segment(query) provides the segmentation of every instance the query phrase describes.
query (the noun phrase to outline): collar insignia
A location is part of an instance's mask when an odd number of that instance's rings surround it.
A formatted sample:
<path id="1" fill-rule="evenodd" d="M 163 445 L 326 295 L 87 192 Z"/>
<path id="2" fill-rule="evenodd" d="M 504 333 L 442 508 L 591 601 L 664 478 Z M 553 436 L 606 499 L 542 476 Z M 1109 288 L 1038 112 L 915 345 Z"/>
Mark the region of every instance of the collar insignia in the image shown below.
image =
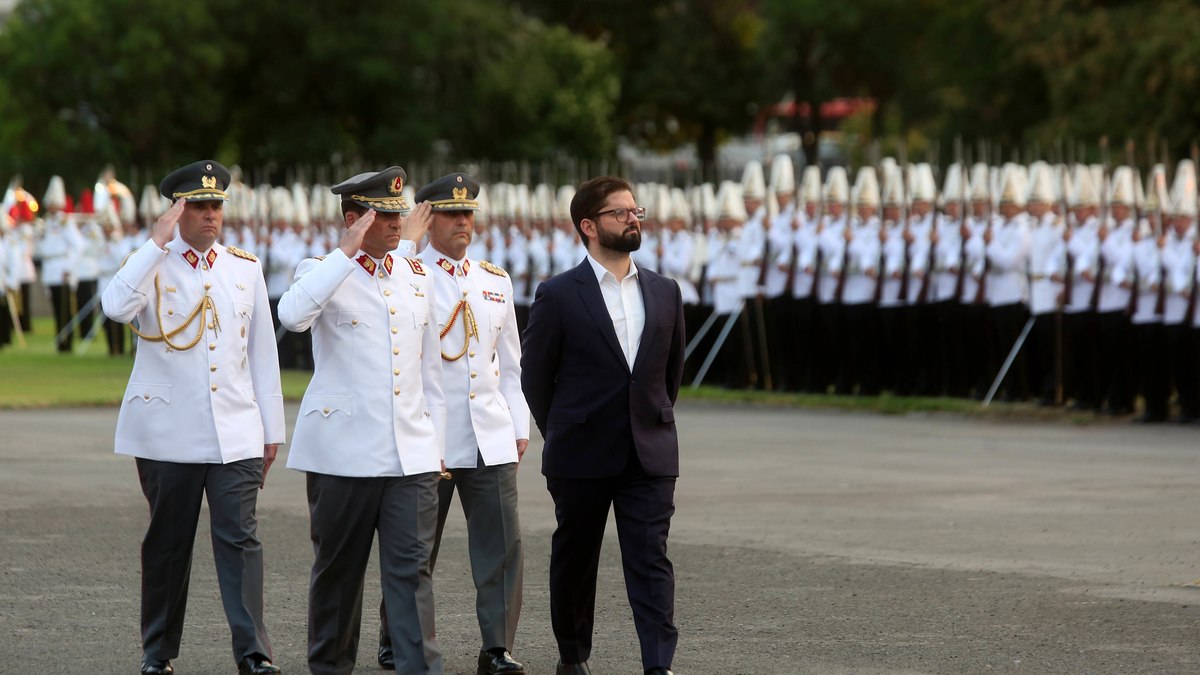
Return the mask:
<path id="1" fill-rule="evenodd" d="M 217 258 L 217 253 L 215 249 L 210 249 L 206 257 L 206 261 L 210 269 L 212 268 L 216 258 Z"/>
<path id="2" fill-rule="evenodd" d="M 187 263 L 194 269 L 195 269 L 199 261 L 199 257 L 193 250 L 189 248 L 182 256 Z"/>
<path id="3" fill-rule="evenodd" d="M 391 255 L 387 254 L 383 260 L 383 266 L 389 275 L 393 274 L 392 273 L 393 265 L 393 259 Z"/>
<path id="4" fill-rule="evenodd" d="M 355 261 L 369 274 L 373 276 L 377 268 L 377 264 L 367 254 L 361 254 Z"/>
<path id="5" fill-rule="evenodd" d="M 455 266 L 451 262 L 444 258 L 440 258 L 437 262 L 437 265 L 442 269 L 449 275 L 454 276 L 455 272 Z"/>

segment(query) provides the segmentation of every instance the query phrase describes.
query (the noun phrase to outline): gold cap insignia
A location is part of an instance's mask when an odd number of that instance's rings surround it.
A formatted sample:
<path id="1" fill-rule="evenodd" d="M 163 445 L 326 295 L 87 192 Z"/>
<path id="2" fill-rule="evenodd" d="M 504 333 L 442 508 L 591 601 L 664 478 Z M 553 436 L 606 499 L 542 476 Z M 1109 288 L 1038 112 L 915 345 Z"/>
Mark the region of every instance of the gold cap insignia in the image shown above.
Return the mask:
<path id="1" fill-rule="evenodd" d="M 207 189 L 216 189 L 217 185 L 217 180 L 215 176 L 202 176 L 201 181 L 202 188 Z"/>
<path id="2" fill-rule="evenodd" d="M 402 194 L 404 185 L 403 177 L 397 175 L 393 180 L 389 186 L 389 192 L 393 195 L 397 195 Z"/>
<path id="3" fill-rule="evenodd" d="M 466 187 L 457 187 L 452 189 L 452 196 L 454 200 L 460 200 L 464 201 L 468 199 L 468 191 Z"/>

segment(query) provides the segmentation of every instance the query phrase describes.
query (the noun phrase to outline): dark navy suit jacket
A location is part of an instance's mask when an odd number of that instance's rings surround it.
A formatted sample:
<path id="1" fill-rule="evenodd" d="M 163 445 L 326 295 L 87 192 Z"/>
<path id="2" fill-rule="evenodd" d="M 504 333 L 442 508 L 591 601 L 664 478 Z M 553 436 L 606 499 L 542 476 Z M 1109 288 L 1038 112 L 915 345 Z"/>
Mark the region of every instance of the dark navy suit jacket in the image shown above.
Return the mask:
<path id="1" fill-rule="evenodd" d="M 681 293 L 676 281 L 639 267 L 637 276 L 645 308 L 645 327 L 632 369 L 627 365 L 594 272 L 586 258 L 579 266 L 539 284 L 522 341 L 522 386 L 534 420 L 544 439 L 542 472 L 549 478 L 605 478 L 620 475 L 628 462 L 630 441 L 645 473 L 650 476 L 679 476 L 678 442 L 673 409 L 681 382 L 685 339 Z"/>

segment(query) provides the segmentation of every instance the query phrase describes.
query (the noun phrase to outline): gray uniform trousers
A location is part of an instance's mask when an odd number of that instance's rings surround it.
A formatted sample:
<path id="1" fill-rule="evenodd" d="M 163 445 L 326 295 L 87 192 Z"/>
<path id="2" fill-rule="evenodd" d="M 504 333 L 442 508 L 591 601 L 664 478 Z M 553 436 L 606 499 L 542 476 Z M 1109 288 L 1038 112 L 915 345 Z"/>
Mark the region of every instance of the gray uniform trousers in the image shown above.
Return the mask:
<path id="1" fill-rule="evenodd" d="M 142 543 L 142 588 L 141 621 L 144 655 L 161 660 L 178 658 L 188 593 L 193 548 L 202 498 L 207 495 L 214 559 L 222 601 L 232 635 L 232 646 L 235 663 L 251 655 L 271 658 L 271 648 L 263 620 L 263 550 L 256 534 L 256 501 L 262 478 L 262 459 L 249 459 L 226 464 L 178 463 L 136 458 L 136 464 L 142 489 L 150 508 L 150 523 Z"/>
<path id="2" fill-rule="evenodd" d="M 376 531 L 379 535 L 382 595 L 387 601 L 390 637 L 394 646 L 396 669 L 400 673 L 442 673 L 442 657 L 435 637 L 434 606 L 430 560 L 435 535 L 437 512 L 437 472 L 401 477 L 346 477 L 308 472 L 307 490 L 315 558 L 309 590 L 308 666 L 313 674 L 352 673 L 357 656 L 362 610 L 362 596 L 365 574 Z"/>
<path id="3" fill-rule="evenodd" d="M 486 466 L 479 456 L 477 468 L 471 469 L 458 468 L 450 470 L 452 478 L 439 481 L 438 490 L 439 503 L 436 537 L 430 564 L 432 568 L 436 562 L 443 530 L 457 488 L 467 522 L 469 556 L 476 593 L 476 609 L 483 650 L 502 648 L 512 651 L 522 603 L 523 579 L 523 546 L 520 532 L 516 483 L 517 463 Z M 381 602 L 381 645 L 387 645 L 387 619 L 386 602 Z"/>

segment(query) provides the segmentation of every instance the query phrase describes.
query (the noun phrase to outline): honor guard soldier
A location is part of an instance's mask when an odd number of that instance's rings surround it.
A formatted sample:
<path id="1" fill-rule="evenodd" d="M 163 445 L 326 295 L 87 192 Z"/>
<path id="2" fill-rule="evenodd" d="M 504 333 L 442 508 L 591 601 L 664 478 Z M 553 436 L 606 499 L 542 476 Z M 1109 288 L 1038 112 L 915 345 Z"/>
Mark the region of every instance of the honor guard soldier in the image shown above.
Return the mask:
<path id="1" fill-rule="evenodd" d="M 880 386 L 894 392 L 908 357 L 903 321 L 904 303 L 901 295 L 907 246 L 904 237 L 903 209 L 905 200 L 903 183 L 899 167 L 891 163 L 881 165 L 883 176 L 883 216 L 881 226 L 881 267 L 880 286 L 876 289 L 880 332 L 878 363 L 880 367 Z"/>
<path id="2" fill-rule="evenodd" d="M 435 636 L 433 595 L 430 562 L 437 521 L 437 480 L 442 467 L 446 414 L 442 388 L 442 369 L 430 270 L 418 259 L 392 255 L 403 240 L 409 253 L 428 227 L 429 205 L 419 205 L 412 213 L 403 192 L 406 175 L 401 167 L 359 174 L 331 188 L 339 196 L 346 229 L 339 244 L 328 256 L 301 261 L 294 283 L 279 300 L 279 321 L 292 332 L 312 329 L 315 370 L 300 407 L 287 466 L 305 472 L 315 558 L 309 589 L 308 666 L 313 673 L 351 673 L 356 662 L 361 620 L 363 581 L 376 531 L 379 535 L 381 580 L 397 670 L 404 673 L 442 673 L 442 659 Z"/>
<path id="3" fill-rule="evenodd" d="M 1011 348 L 1017 340 L 1028 317 L 1027 301 L 1028 293 L 1027 264 L 1029 252 L 1029 230 L 1025 215 L 1027 191 L 1024 167 L 1016 164 L 1005 165 L 998 191 L 998 210 L 1003 220 L 999 226 L 985 232 L 987 270 L 985 274 L 985 299 L 990 309 L 993 323 L 991 337 L 988 379 L 993 378 L 1000 370 Z M 1026 398 L 1027 384 L 1025 359 L 1019 352 L 1005 379 L 1004 391 L 1008 400 L 1020 401 Z"/>
<path id="4" fill-rule="evenodd" d="M 867 166 L 859 169 L 851 199 L 855 212 L 843 234 L 846 246 L 840 282 L 840 300 L 842 311 L 842 325 L 845 329 L 846 360 L 841 369 L 842 380 L 836 388 L 848 393 L 853 392 L 856 384 L 860 395 L 879 395 L 877 352 L 873 339 L 877 332 L 877 310 L 873 301 L 878 282 L 881 249 L 880 234 L 881 224 L 877 214 L 880 204 L 880 191 L 874 167 Z"/>
<path id="5" fill-rule="evenodd" d="M 42 262 L 40 279 L 50 294 L 55 317 L 56 342 L 57 350 L 62 353 L 70 353 L 72 346 L 72 331 L 66 331 L 66 327 L 71 321 L 78 309 L 74 294 L 78 278 L 75 268 L 84 243 L 76 225 L 69 215 L 66 192 L 61 176 L 52 176 L 42 204 L 46 212 L 44 227 L 38 239 L 36 251 Z"/>
<path id="6" fill-rule="evenodd" d="M 1095 288 L 1099 254 L 1098 190 L 1087 167 L 1078 164 L 1072 171 L 1067 190 L 1067 203 L 1070 210 L 1068 225 L 1064 232 L 1066 255 L 1062 262 L 1064 267 L 1055 273 L 1063 280 L 1064 345 L 1064 398 L 1073 400 L 1072 408 L 1092 411 L 1099 407 L 1099 399 L 1096 387 L 1096 372 L 1099 367 L 1096 345 Z"/>
<path id="7" fill-rule="evenodd" d="M 942 381 L 933 383 L 950 396 L 966 397 L 969 392 L 965 359 L 964 313 L 961 298 L 966 277 L 963 266 L 964 256 L 965 174 L 963 165 L 956 163 L 948 167 L 940 196 L 943 212 L 937 217 L 936 238 L 933 248 L 933 277 L 929 280 L 930 286 L 928 301 L 932 304 L 936 327 L 934 338 L 937 342 L 935 358 L 939 359 Z"/>
<path id="8" fill-rule="evenodd" d="M 263 556 L 255 514 L 257 494 L 285 436 L 282 392 L 262 270 L 253 255 L 219 244 L 228 171 L 214 160 L 203 160 L 173 171 L 160 183 L 160 192 L 175 203 L 150 229 L 151 238 L 131 254 L 102 294 L 104 314 L 122 323 L 137 319 L 139 344 L 117 423 L 115 452 L 135 456 L 139 479 L 150 508 L 150 523 L 142 544 L 142 673 L 172 673 L 169 660 L 178 657 L 187 598 L 193 545 L 202 498 L 207 497 L 218 581 L 240 673 L 279 673 L 270 662 L 271 648 L 263 620 Z"/>
<path id="9" fill-rule="evenodd" d="M 1140 179 L 1135 175 L 1135 202 L 1143 217 L 1139 218 L 1133 233 L 1133 265 L 1134 273 L 1130 310 L 1133 363 L 1133 386 L 1135 393 L 1140 393 L 1145 403 L 1143 414 L 1134 421 L 1141 423 L 1165 422 L 1168 416 L 1169 382 L 1166 357 L 1167 349 L 1163 320 L 1165 297 L 1161 296 L 1163 273 L 1162 251 L 1166 241 L 1162 208 L 1166 193 L 1165 166 L 1155 165 L 1149 175 L 1149 190 L 1143 193 Z"/>
<path id="10" fill-rule="evenodd" d="M 1104 412 L 1118 417 L 1133 413 L 1133 397 L 1131 357 L 1132 331 L 1128 316 L 1134 271 L 1133 253 L 1134 249 L 1133 234 L 1135 228 L 1134 199 L 1135 190 L 1132 167 L 1121 166 L 1114 171 L 1111 184 L 1108 222 L 1102 222 L 1100 232 L 1100 254 L 1101 274 L 1098 282 L 1100 286 L 1096 307 L 1100 355 L 1103 366 L 1097 371 L 1100 378 L 1099 394 L 1106 403 Z"/>
<path id="11" fill-rule="evenodd" d="M 1192 338 L 1192 317 L 1188 315 L 1188 309 L 1195 311 L 1193 294 L 1196 259 L 1195 253 L 1197 205 L 1195 168 L 1190 160 L 1182 160 L 1177 167 L 1171 191 L 1169 214 L 1170 228 L 1162 252 L 1165 285 L 1164 318 L 1169 368 L 1178 397 L 1180 412 L 1173 422 L 1190 423 L 1200 417 L 1200 400 L 1198 396 L 1197 354 Z"/>
<path id="12" fill-rule="evenodd" d="M 1058 199 L 1053 183 L 1053 170 L 1046 162 L 1035 162 L 1030 169 L 1030 186 L 1027 202 L 1028 215 L 1031 223 L 1029 260 L 1030 294 L 1029 308 L 1034 320 L 1027 344 L 1028 380 L 1041 405 L 1054 405 L 1056 398 L 1056 370 L 1055 366 L 1056 318 L 1063 284 L 1054 278 L 1054 270 L 1062 268 L 1066 252 L 1061 223 L 1051 207 Z"/>
<path id="13" fill-rule="evenodd" d="M 517 467 L 529 443 L 529 410 L 520 387 L 520 346 L 510 279 L 504 270 L 486 261 L 467 258 L 467 249 L 473 237 L 479 183 L 467 174 L 455 173 L 426 184 L 415 195 L 416 204 L 429 203 L 434 218 L 429 231 L 430 243 L 418 257 L 431 278 L 434 292 L 434 315 L 441 340 L 442 378 L 447 411 L 445 467 L 450 476 L 438 483 L 439 503 L 437 530 L 430 567 L 435 566 L 442 533 L 456 489 L 467 521 L 469 557 L 476 593 L 476 613 L 482 641 L 477 670 L 480 675 L 525 673 L 522 665 L 511 657 L 522 601 L 523 577 L 523 549 L 518 516 Z"/>
<path id="14" fill-rule="evenodd" d="M 818 328 L 814 321 L 815 298 L 813 294 L 817 257 L 818 225 L 820 217 L 822 183 L 819 166 L 807 166 L 802 175 L 800 197 L 801 204 L 795 211 L 791 226 L 790 245 L 780 249 L 775 260 L 777 269 L 786 266 L 790 271 L 784 294 L 790 296 L 788 316 L 787 338 L 793 352 L 788 361 L 788 390 L 809 392 L 813 390 L 814 353 L 811 348 L 817 343 L 815 335 Z"/>
<path id="15" fill-rule="evenodd" d="M 849 183 L 845 169 L 837 165 L 828 171 L 823 192 L 823 213 L 818 229 L 819 265 L 814 293 L 819 303 L 815 322 L 821 329 L 814 356 L 817 370 L 815 377 L 817 393 L 825 393 L 829 385 L 835 383 L 841 368 L 845 366 L 843 360 L 844 352 L 841 333 L 839 300 L 836 296 L 838 283 L 844 259 L 845 245 L 844 231 L 848 224 Z"/>

